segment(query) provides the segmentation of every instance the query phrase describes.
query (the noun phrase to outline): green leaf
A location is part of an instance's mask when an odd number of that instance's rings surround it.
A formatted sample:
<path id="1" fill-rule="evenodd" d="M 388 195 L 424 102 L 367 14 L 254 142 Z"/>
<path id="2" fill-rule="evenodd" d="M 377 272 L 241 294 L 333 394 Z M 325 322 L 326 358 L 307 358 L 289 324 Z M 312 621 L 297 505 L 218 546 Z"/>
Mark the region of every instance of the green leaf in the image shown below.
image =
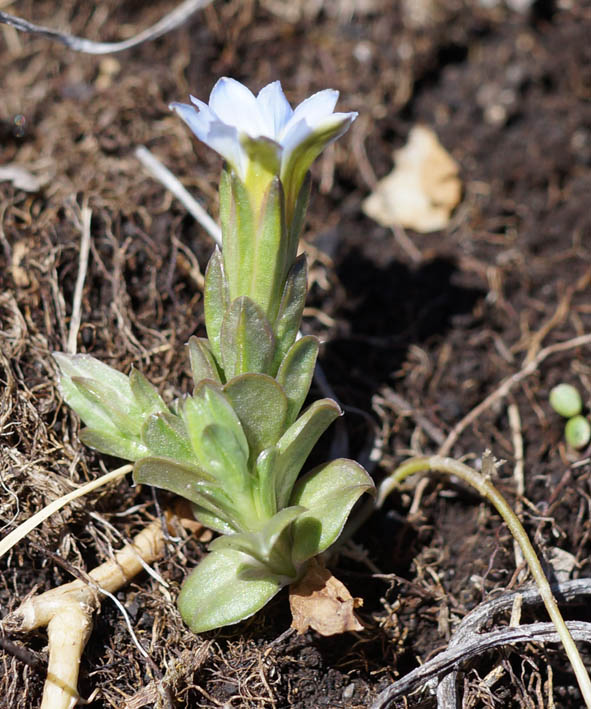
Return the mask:
<path id="1" fill-rule="evenodd" d="M 234 409 L 241 423 L 249 445 L 251 460 L 255 460 L 261 451 L 274 445 L 282 434 L 284 429 L 288 405 L 286 397 L 281 387 L 273 378 L 263 374 L 244 374 L 230 380 L 224 387 L 224 391 L 232 403 Z"/>
<path id="2" fill-rule="evenodd" d="M 267 518 L 272 516 L 277 512 L 276 489 L 275 480 L 276 464 L 278 455 L 275 447 L 271 447 L 261 452 L 256 461 L 256 468 L 257 482 L 255 487 L 258 497 L 258 503 L 260 506 L 260 517 Z"/>
<path id="3" fill-rule="evenodd" d="M 258 532 L 233 534 L 220 537 L 214 540 L 209 547 L 211 551 L 225 549 L 234 549 L 248 554 L 270 568 L 274 573 L 293 578 L 298 575 L 291 561 L 290 540 L 280 538 L 286 530 L 301 514 L 307 511 L 303 507 L 293 506 L 277 512 Z"/>
<path id="4" fill-rule="evenodd" d="M 294 343 L 286 355 L 280 367 L 276 377 L 277 382 L 281 385 L 288 399 L 287 425 L 291 424 L 297 417 L 309 391 L 312 380 L 319 347 L 319 340 L 313 336 L 304 336 Z"/>
<path id="5" fill-rule="evenodd" d="M 130 388 L 136 403 L 144 415 L 164 411 L 168 411 L 168 408 L 157 390 L 147 379 L 142 373 L 133 368 L 129 377 L 129 382 Z"/>
<path id="6" fill-rule="evenodd" d="M 340 408 L 332 399 L 323 399 L 315 402 L 291 425 L 278 442 L 276 448 L 279 454 L 275 465 L 275 478 L 277 506 L 280 510 L 288 504 L 293 486 L 311 450 L 329 425 L 342 413 Z"/>
<path id="7" fill-rule="evenodd" d="M 220 250 L 216 247 L 209 261 L 206 271 L 204 285 L 204 308 L 206 327 L 211 349 L 217 361 L 221 364 L 220 334 L 224 315 L 229 302 L 228 287 L 224 271 L 224 266 Z"/>
<path id="8" fill-rule="evenodd" d="M 269 572 L 264 574 L 259 578 L 248 578 L 248 570 L 259 567 L 255 560 L 242 552 L 230 548 L 209 553 L 185 580 L 177 601 L 178 608 L 184 621 L 194 632 L 199 633 L 239 622 L 251 616 L 259 610 L 285 585 L 282 579 Z"/>
<path id="9" fill-rule="evenodd" d="M 221 381 L 215 359 L 208 340 L 205 338 L 199 338 L 192 336 L 188 342 L 189 355 L 193 379 L 196 386 L 204 379 L 209 379 L 221 384 Z"/>
<path id="10" fill-rule="evenodd" d="M 237 528 L 232 527 L 228 522 L 212 513 L 208 510 L 193 502 L 192 509 L 195 518 L 205 526 L 215 531 L 225 534 L 231 534 L 237 531 Z"/>
<path id="11" fill-rule="evenodd" d="M 247 372 L 257 372 L 266 373 L 271 363 L 274 352 L 274 337 L 266 316 L 256 303 L 249 298 L 245 296 L 236 299 L 232 302 L 224 317 L 221 333 L 221 356 L 226 380 Z"/>
<path id="12" fill-rule="evenodd" d="M 340 535 L 349 514 L 356 501 L 364 492 L 375 491 L 374 483 L 364 468 L 354 461 L 346 459 L 339 459 L 317 467 L 304 476 L 296 483 L 290 501 L 290 505 L 300 505 L 307 508 L 307 512 L 301 515 L 294 523 L 293 559 L 296 563 L 300 563 L 322 552 L 335 542 Z"/>
<path id="13" fill-rule="evenodd" d="M 133 476 L 136 484 L 149 484 L 172 492 L 191 501 L 201 509 L 206 511 L 216 519 L 224 521 L 232 531 L 240 531 L 242 528 L 233 509 L 232 501 L 208 473 L 194 465 L 190 466 L 183 465 L 175 461 L 162 458 L 146 457 L 136 462 L 134 467 Z"/>
<path id="14" fill-rule="evenodd" d="M 273 364 L 272 373 L 276 372 L 289 349 L 295 341 L 300 326 L 307 293 L 307 268 L 305 254 L 301 254 L 294 262 L 286 278 L 278 313 L 275 321 L 274 328 L 276 339 L 276 350 Z"/>
<path id="15" fill-rule="evenodd" d="M 82 377 L 100 382 L 104 385 L 117 391 L 126 399 L 131 401 L 132 397 L 128 377 L 124 374 L 93 357 L 85 354 L 69 355 L 59 352 L 54 352 L 53 357 L 57 363 L 63 376 L 68 377 Z"/>
<path id="16" fill-rule="evenodd" d="M 194 458 L 185 425 L 181 418 L 171 413 L 162 412 L 148 416 L 142 430 L 142 440 L 149 450 L 151 455 L 155 457 L 172 459 L 182 463 L 192 463 Z"/>
<path id="17" fill-rule="evenodd" d="M 113 433 L 102 430 L 101 431 L 89 428 L 85 428 L 80 431 L 79 437 L 82 443 L 105 454 L 133 461 L 149 455 L 148 449 L 137 439 L 126 438 L 117 432 Z"/>
<path id="18" fill-rule="evenodd" d="M 84 391 L 67 376 L 61 376 L 59 384 L 60 392 L 65 402 L 75 411 L 85 424 L 91 428 L 99 431 L 116 435 L 120 434 L 111 417 L 101 404 L 97 404 L 95 398 L 89 398 Z"/>
<path id="19" fill-rule="evenodd" d="M 202 442 L 203 431 L 209 426 L 216 423 L 232 431 L 244 458 L 249 459 L 249 446 L 241 422 L 232 405 L 231 401 L 216 384 L 205 379 L 197 386 L 193 395 L 184 400 L 182 410 L 182 414 L 193 450 L 201 460 L 201 464 L 205 467 L 207 460 L 207 454 L 203 451 Z"/>
<path id="20" fill-rule="evenodd" d="M 207 463 L 202 462 L 203 467 L 214 475 L 222 483 L 226 486 L 228 492 L 243 492 L 249 488 L 250 479 L 247 465 L 248 461 L 248 451 L 244 451 L 233 431 L 225 426 L 213 422 L 203 430 L 200 441 L 204 459 Z"/>
<path id="21" fill-rule="evenodd" d="M 71 386 L 77 390 L 81 398 L 75 401 L 80 402 L 85 398 L 90 406 L 91 415 L 93 419 L 98 413 L 99 409 L 103 411 L 106 419 L 110 420 L 110 427 L 128 437 L 139 435 L 144 418 L 140 409 L 136 406 L 134 401 L 125 400 L 117 391 L 92 379 L 76 376 L 69 380 Z M 96 427 L 93 423 L 82 416 L 83 408 L 81 408 L 81 418 L 92 427 Z M 75 399 L 67 402 L 74 408 Z M 64 383 L 63 389 L 65 393 L 68 385 Z"/>

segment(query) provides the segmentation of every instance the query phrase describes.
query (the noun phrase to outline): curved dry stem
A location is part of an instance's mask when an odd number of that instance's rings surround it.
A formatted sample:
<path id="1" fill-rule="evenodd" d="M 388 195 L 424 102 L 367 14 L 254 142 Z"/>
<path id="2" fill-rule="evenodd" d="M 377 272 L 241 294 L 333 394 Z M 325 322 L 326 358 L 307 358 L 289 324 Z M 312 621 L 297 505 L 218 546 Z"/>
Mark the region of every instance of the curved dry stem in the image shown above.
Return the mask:
<path id="1" fill-rule="evenodd" d="M 406 478 L 416 473 L 429 471 L 454 475 L 473 487 L 494 506 L 505 522 L 518 543 L 539 591 L 544 604 L 560 638 L 577 679 L 587 709 L 591 709 L 591 680 L 571 634 L 566 625 L 536 553 L 521 523 L 507 502 L 491 482 L 489 475 L 483 475 L 466 465 L 450 458 L 437 456 L 411 458 L 401 465 L 387 478 L 383 481 L 378 490 L 376 505 L 379 509 L 390 492 Z"/>
<path id="2" fill-rule="evenodd" d="M 42 522 L 60 509 L 74 500 L 85 495 L 94 490 L 110 482 L 118 480 L 133 469 L 133 465 L 127 464 L 90 482 L 55 500 L 28 519 L 20 525 L 0 541 L 0 558 L 6 553 L 17 543 Z"/>

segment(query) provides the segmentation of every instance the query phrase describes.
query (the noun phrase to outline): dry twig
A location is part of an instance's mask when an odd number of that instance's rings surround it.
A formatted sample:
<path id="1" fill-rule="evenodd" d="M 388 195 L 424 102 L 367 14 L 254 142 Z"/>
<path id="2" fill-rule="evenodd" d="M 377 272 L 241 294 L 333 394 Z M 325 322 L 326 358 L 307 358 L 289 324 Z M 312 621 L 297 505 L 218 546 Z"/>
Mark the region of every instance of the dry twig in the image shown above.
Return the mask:
<path id="1" fill-rule="evenodd" d="M 203 8 L 210 4 L 213 0 L 186 0 L 175 9 L 149 28 L 126 40 L 115 42 L 97 42 L 58 31 L 47 27 L 36 25 L 28 21 L 4 12 L 0 12 L 0 22 L 13 27 L 19 31 L 42 36 L 59 42 L 71 49 L 78 52 L 97 55 L 114 53 L 126 50 L 155 39 L 175 29 L 185 23 L 188 18 L 198 10 Z"/>

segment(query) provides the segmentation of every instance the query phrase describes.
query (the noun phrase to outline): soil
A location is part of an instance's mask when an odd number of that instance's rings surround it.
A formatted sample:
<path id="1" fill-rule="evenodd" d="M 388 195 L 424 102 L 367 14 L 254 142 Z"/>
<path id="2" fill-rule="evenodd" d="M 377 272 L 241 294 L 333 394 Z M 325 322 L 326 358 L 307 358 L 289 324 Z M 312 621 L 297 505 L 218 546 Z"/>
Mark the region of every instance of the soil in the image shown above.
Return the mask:
<path id="1" fill-rule="evenodd" d="M 521 14 L 500 2 L 352 0 L 216 0 L 181 28 L 125 53 L 103 57 L 78 54 L 52 41 L 0 27 L 0 164 L 21 164 L 41 178 L 42 186 L 32 193 L 0 181 L 0 432 L 0 526 L 5 533 L 66 491 L 120 464 L 81 445 L 78 419 L 60 400 L 50 352 L 66 349 L 79 257 L 81 208 L 92 209 L 92 240 L 77 347 L 124 371 L 135 364 L 170 400 L 191 387 L 184 342 L 203 331 L 201 277 L 213 242 L 168 192 L 144 172 L 134 155 L 135 146 L 146 145 L 214 215 L 220 162 L 166 107 L 192 93 L 204 99 L 219 75 L 234 76 L 255 90 L 279 77 L 292 104 L 327 86 L 340 89 L 340 111 L 360 111 L 351 131 L 313 166 L 314 189 L 304 241 L 310 261 L 311 291 L 303 329 L 323 338 L 322 366 L 344 409 L 350 456 L 363 460 L 374 446 L 372 473 L 378 482 L 409 455 L 436 453 L 461 419 L 531 361 L 538 363 L 462 428 L 448 453 L 478 467 L 487 448 L 502 463 L 495 481 L 519 514 L 554 579 L 591 577 L 591 449 L 574 452 L 563 443 L 563 422 L 548 406 L 548 392 L 559 381 L 571 382 L 591 401 L 591 344 L 539 352 L 591 332 L 591 58 L 589 2 L 539 0 Z M 183 579 L 207 548 L 188 533 L 169 542 L 166 556 L 154 565 L 168 587 L 144 573 L 117 594 L 149 659 L 139 653 L 117 606 L 104 600 L 82 660 L 79 689 L 91 707 L 366 707 L 390 684 L 446 647 L 459 621 L 481 601 L 532 583 L 525 572 L 518 575 L 512 537 L 493 509 L 460 484 L 433 478 L 423 485 L 412 482 L 390 498 L 342 549 L 330 568 L 364 604 L 359 613 L 366 631 L 333 638 L 292 634 L 286 591 L 256 616 L 236 626 L 196 637 L 183 625 L 173 603 Z M 156 517 L 171 498 L 133 485 L 129 477 L 55 513 L 0 561 L 0 601 L 5 614 L 26 597 L 69 581 L 77 570 L 90 570 Z M 447 229 L 427 236 L 382 228 L 363 215 L 360 203 L 392 166 L 392 154 L 415 124 L 429 125 L 460 165 L 464 196 Z M 561 648 L 531 644 L 490 651 L 466 667 L 459 683 L 464 707 L 582 707 L 583 701 Z M 4 11 L 90 39 L 112 41 L 132 36 L 174 8 L 175 2 L 22 1 L 1 3 Z M 41 662 L 32 666 L 9 650 L 0 650 L 0 707 L 38 707 L 43 688 L 46 636 L 41 632 L 13 639 Z M 399 706 L 436 707 L 432 690 L 418 687 Z M 524 444 L 524 492 L 516 478 L 516 440 Z M 588 605 L 569 610 L 571 618 L 591 620 Z M 510 425 L 509 409 L 519 412 L 520 425 Z M 526 619 L 546 620 L 538 607 Z"/>

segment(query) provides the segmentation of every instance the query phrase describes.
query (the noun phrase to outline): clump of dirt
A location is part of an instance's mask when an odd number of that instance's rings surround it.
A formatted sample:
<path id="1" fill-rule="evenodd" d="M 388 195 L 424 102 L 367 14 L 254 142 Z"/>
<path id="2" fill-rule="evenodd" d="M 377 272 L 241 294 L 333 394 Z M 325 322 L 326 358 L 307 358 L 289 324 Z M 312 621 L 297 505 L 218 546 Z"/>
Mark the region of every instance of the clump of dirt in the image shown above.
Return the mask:
<path id="1" fill-rule="evenodd" d="M 141 169 L 133 150 L 144 143 L 215 213 L 220 160 L 191 136 L 167 105 L 192 93 L 204 99 L 220 74 L 234 76 L 255 90 L 279 77 L 292 104 L 327 86 L 341 90 L 340 110 L 361 113 L 347 137 L 326 152 L 313 169 L 315 184 L 304 244 L 309 256 L 312 289 L 303 328 L 324 340 L 321 362 L 345 409 L 351 456 L 363 458 L 376 442 L 382 452 L 373 473 L 378 481 L 411 453 L 434 453 L 451 440 L 450 454 L 478 465 L 485 448 L 506 463 L 498 469 L 498 485 L 515 506 L 551 573 L 558 578 L 590 576 L 590 452 L 575 454 L 563 444 L 562 423 L 546 404 L 550 388 L 562 380 L 574 383 L 587 403 L 591 395 L 590 343 L 551 352 L 449 440 L 461 419 L 550 346 L 590 333 L 591 217 L 587 206 L 591 177 L 589 2 L 536 2 L 522 15 L 498 3 L 466 3 L 455 0 L 392 3 L 385 0 L 306 2 L 215 0 L 178 30 L 112 58 L 76 54 L 60 45 L 0 25 L 0 163 L 22 165 L 43 183 L 34 193 L 0 181 L 0 461 L 0 524 L 6 531 L 76 485 L 120 464 L 80 445 L 77 420 L 60 399 L 50 352 L 66 349 L 79 259 L 81 209 L 92 209 L 92 242 L 77 347 L 124 371 L 138 366 L 169 400 L 191 387 L 184 342 L 203 331 L 201 275 L 214 244 L 177 201 Z M 119 609 L 105 600 L 83 657 L 79 690 L 92 706 L 367 707 L 387 685 L 446 647 L 459 621 L 480 602 L 522 584 L 510 534 L 489 507 L 461 486 L 434 482 L 401 489 L 347 544 L 331 569 L 365 605 L 359 612 L 367 630 L 335 639 L 292 634 L 286 594 L 240 625 L 197 637 L 185 629 L 173 604 L 181 583 L 207 547 L 188 533 L 168 541 L 166 557 L 154 566 L 168 587 L 145 574 L 117 594 L 149 659 L 138 653 Z M 7 613 L 25 597 L 71 580 L 70 570 L 89 571 L 155 518 L 170 499 L 125 481 L 76 502 L 49 519 L 1 560 L 0 602 Z M 430 126 L 461 167 L 464 196 L 447 230 L 421 236 L 383 229 L 362 215 L 361 202 L 392 166 L 392 154 L 418 122 Z M 530 707 L 533 701 L 578 709 L 581 697 L 561 651 L 550 646 L 520 646 L 487 654 L 468 667 L 462 686 L 465 706 Z M 133 3 L 26 0 L 2 7 L 32 21 L 103 41 L 131 36 L 174 8 L 175 2 Z M 41 659 L 41 670 L 1 648 L 0 706 L 38 707 L 43 685 L 44 635 L 18 639 Z M 516 435 L 524 444 L 523 495 L 515 477 Z M 406 706 L 436 706 L 425 689 L 407 697 Z M 508 406 L 520 413 L 518 429 L 509 423 Z M 589 609 L 577 608 L 572 617 L 588 621 Z M 551 567 L 559 552 L 572 564 Z"/>

